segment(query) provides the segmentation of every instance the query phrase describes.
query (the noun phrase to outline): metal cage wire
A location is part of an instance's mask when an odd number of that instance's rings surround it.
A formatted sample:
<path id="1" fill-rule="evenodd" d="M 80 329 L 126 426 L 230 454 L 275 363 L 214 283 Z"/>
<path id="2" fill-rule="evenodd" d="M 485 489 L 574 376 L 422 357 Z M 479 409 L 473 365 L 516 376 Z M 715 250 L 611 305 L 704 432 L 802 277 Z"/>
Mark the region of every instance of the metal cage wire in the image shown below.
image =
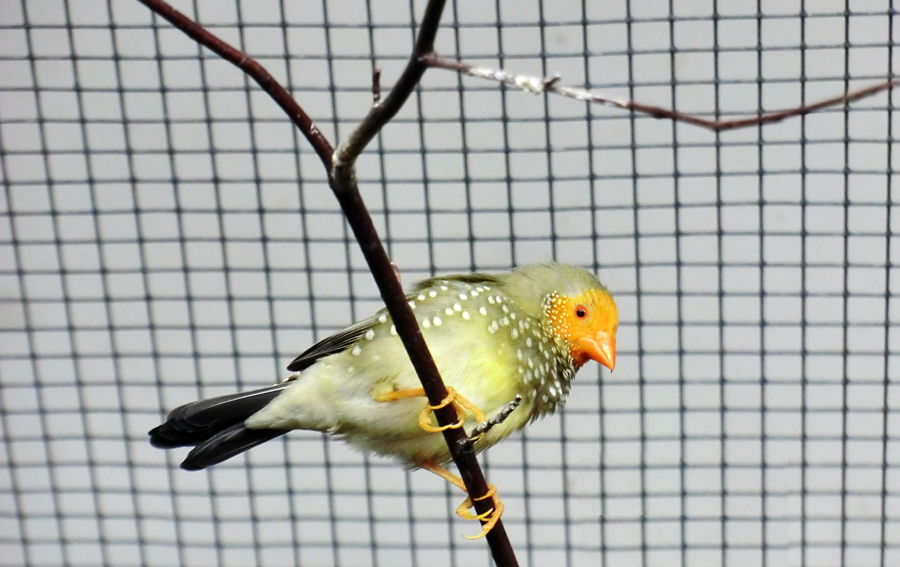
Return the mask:
<path id="1" fill-rule="evenodd" d="M 505 522 L 522 565 L 687 566 L 888 566 L 900 563 L 900 521 L 897 402 L 896 257 L 892 92 L 775 125 L 720 133 L 550 96 L 535 96 L 433 68 L 408 103 L 359 159 L 359 182 L 405 284 L 435 273 L 496 269 L 552 258 L 596 269 L 618 299 L 621 317 L 617 371 L 610 376 L 591 365 L 578 374 L 566 408 L 481 457 L 506 503 Z M 180 456 L 151 449 L 145 432 L 176 404 L 286 377 L 285 364 L 313 341 L 372 312 L 381 302 L 314 153 L 257 86 L 134 1 L 0 1 L 0 429 L 0 565 L 479 565 L 491 562 L 484 546 L 458 537 L 472 528 L 452 516 L 460 496 L 439 480 L 354 451 L 317 433 L 297 432 L 201 474 L 180 471 Z M 731 116 L 800 105 L 893 77 L 896 20 L 890 2 L 457 1 L 448 5 L 437 41 L 440 55 L 538 77 L 561 73 L 563 82 L 682 111 Z M 173 4 L 262 62 L 287 87 L 332 140 L 347 134 L 370 107 L 373 61 L 388 88 L 408 56 L 424 3 L 397 0 L 194 2 Z"/>

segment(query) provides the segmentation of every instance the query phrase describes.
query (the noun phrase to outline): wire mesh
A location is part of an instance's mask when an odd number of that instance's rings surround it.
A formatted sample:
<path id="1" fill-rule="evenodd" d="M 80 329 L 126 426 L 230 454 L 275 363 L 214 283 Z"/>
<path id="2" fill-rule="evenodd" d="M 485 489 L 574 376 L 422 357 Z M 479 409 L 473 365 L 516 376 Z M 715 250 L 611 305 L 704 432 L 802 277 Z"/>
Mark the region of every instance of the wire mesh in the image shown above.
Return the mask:
<path id="1" fill-rule="evenodd" d="M 358 172 L 363 193 L 406 284 L 434 273 L 494 270 L 551 258 L 596 269 L 618 299 L 621 320 L 617 371 L 609 376 L 588 365 L 578 376 L 565 410 L 490 451 L 482 460 L 507 505 L 504 520 L 523 565 L 890 566 L 900 563 L 900 520 L 897 401 L 896 206 L 893 191 L 893 96 L 889 93 L 776 125 L 721 134 L 558 98 L 534 96 L 432 69 L 418 91 L 360 159 Z M 134 1 L 0 1 L 0 339 L 0 565 L 477 565 L 491 563 L 484 546 L 459 537 L 472 528 L 452 516 L 460 496 L 438 479 L 362 454 L 317 433 L 298 432 L 200 474 L 177 469 L 181 456 L 151 449 L 145 433 L 171 408 L 197 398 L 265 385 L 286 376 L 284 365 L 311 343 L 378 308 L 378 296 L 314 153 L 256 86 Z M 461 0 L 449 5 L 437 40 L 440 55 L 535 76 L 562 75 L 564 82 L 687 112 L 743 115 L 816 101 L 893 75 L 895 22 L 890 2 L 558 2 Z M 376 62 L 387 88 L 406 63 L 422 2 L 196 2 L 174 4 L 265 64 L 292 92 L 331 140 L 345 136 L 370 107 L 372 62 Z"/>

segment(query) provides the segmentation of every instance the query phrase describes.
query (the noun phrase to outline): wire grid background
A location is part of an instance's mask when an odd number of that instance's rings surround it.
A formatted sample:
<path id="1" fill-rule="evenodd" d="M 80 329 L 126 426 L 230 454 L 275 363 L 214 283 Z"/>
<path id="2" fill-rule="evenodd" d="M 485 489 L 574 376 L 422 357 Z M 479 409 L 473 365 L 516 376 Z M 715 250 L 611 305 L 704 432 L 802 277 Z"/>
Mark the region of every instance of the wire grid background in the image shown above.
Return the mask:
<path id="1" fill-rule="evenodd" d="M 697 128 L 554 97 L 534 96 L 432 69 L 410 101 L 359 160 L 361 188 L 406 283 L 434 273 L 498 269 L 552 258 L 596 269 L 618 298 L 621 320 L 617 370 L 611 376 L 592 364 L 580 371 L 565 410 L 490 451 L 482 460 L 506 503 L 505 523 L 523 565 L 686 566 L 883 566 L 900 564 L 897 354 L 896 241 L 892 97 L 888 93 L 781 124 L 714 135 Z M 486 547 L 459 537 L 478 528 L 452 516 L 461 495 L 436 477 L 363 455 L 318 433 L 298 432 L 203 473 L 178 470 L 184 451 L 161 452 L 148 445 L 146 433 L 170 409 L 190 400 L 268 384 L 285 377 L 284 365 L 306 346 L 378 308 L 378 296 L 311 149 L 255 84 L 132 1 L 0 1 L 0 386 L 3 441 L 0 466 L 0 565 L 489 565 Z M 468 1 L 449 3 L 437 42 L 440 54 L 536 76 L 563 75 L 563 82 L 684 111 L 742 115 L 812 102 L 893 76 L 895 19 L 889 2 L 712 2 Z M 403 1 L 255 2 L 182 1 L 174 5 L 258 59 L 291 90 L 331 140 L 347 134 L 371 105 L 371 66 L 377 61 L 388 88 L 404 65 L 424 3 Z"/>

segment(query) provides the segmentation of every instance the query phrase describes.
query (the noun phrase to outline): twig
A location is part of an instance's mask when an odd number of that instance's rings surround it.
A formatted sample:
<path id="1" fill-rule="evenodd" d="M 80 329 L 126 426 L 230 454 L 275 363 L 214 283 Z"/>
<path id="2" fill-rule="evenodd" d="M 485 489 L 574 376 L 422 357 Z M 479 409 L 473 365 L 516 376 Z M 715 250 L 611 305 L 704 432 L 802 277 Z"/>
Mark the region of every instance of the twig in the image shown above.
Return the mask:
<path id="1" fill-rule="evenodd" d="M 718 132 L 778 122 L 788 118 L 812 113 L 828 107 L 846 104 L 893 88 L 900 85 L 900 79 L 894 79 L 815 103 L 790 109 L 765 113 L 753 117 L 725 120 L 712 120 L 674 110 L 645 104 L 625 99 L 608 97 L 579 88 L 559 86 L 560 76 L 547 79 L 542 79 L 521 75 L 510 74 L 501 70 L 473 66 L 461 62 L 441 58 L 435 53 L 430 53 L 421 58 L 428 66 L 451 70 L 473 77 L 491 80 L 535 94 L 551 93 L 582 101 L 643 113 L 657 118 L 683 122 Z"/>
<path id="2" fill-rule="evenodd" d="M 497 412 L 494 417 L 478 425 L 472 432 L 470 436 L 470 440 L 476 440 L 494 427 L 504 422 L 509 416 L 521 403 L 522 399 L 521 395 L 517 394 L 512 401 L 507 404 Z"/>
<path id="3" fill-rule="evenodd" d="M 271 75 L 262 65 L 242 51 L 228 44 L 162 0 L 138 0 L 200 44 L 236 66 L 253 79 L 284 111 L 310 143 L 325 166 L 330 171 L 334 149 L 312 120 L 287 91 Z"/>
<path id="4" fill-rule="evenodd" d="M 239 50 L 229 45 L 161 0 L 139 0 L 199 43 L 236 65 L 255 80 L 282 108 L 311 144 L 326 167 L 332 188 L 353 231 L 388 310 L 431 404 L 437 406 L 448 394 L 405 296 L 394 266 L 388 257 L 362 199 L 357 185 L 354 166 L 355 160 L 370 141 L 396 114 L 415 88 L 428 66 L 421 58 L 432 50 L 445 0 L 429 0 L 410 60 L 394 87 L 383 101 L 377 101 L 361 124 L 335 151 L 307 114 L 277 81 L 257 62 Z M 479 514 L 490 512 L 493 506 L 490 499 L 476 500 L 488 492 L 488 486 L 467 437 L 461 429 L 446 429 L 443 433 L 457 467 Z M 486 537 L 496 564 L 502 567 L 519 565 L 502 524 L 499 520 Z M 434 411 L 440 426 L 456 423 L 457 415 L 450 405 Z M 377 89 L 373 86 L 373 95 L 380 91 L 380 80 L 376 79 Z"/>
<path id="5" fill-rule="evenodd" d="M 353 133 L 339 145 L 336 156 L 335 173 L 340 169 L 351 166 L 362 151 L 383 126 L 395 116 L 418 84 L 429 65 L 422 59 L 428 54 L 433 52 L 434 41 L 439 27 L 440 19 L 446 0 L 429 0 L 419 30 L 413 52 L 405 68 L 395 85 L 381 104 L 374 105 Z"/>
<path id="6" fill-rule="evenodd" d="M 381 100 L 381 85 L 380 81 L 381 77 L 381 69 L 376 66 L 373 70 L 372 84 L 373 104 L 378 105 Z"/>

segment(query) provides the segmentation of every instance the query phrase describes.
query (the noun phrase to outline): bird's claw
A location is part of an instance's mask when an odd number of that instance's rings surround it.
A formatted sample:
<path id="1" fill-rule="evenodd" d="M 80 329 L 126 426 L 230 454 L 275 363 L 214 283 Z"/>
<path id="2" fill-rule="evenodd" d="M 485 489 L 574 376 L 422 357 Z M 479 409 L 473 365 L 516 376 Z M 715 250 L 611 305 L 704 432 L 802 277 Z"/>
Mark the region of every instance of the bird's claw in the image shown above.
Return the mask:
<path id="1" fill-rule="evenodd" d="M 440 403 L 434 406 L 427 404 L 418 417 L 418 423 L 421 428 L 427 432 L 436 433 L 444 431 L 448 429 L 458 429 L 464 425 L 466 418 L 465 414 L 466 410 L 470 411 L 478 422 L 482 423 L 486 421 L 485 415 L 478 407 L 461 395 L 457 393 L 455 389 L 448 386 L 447 389 L 448 394 Z M 430 423 L 429 415 L 434 411 L 452 404 L 457 413 L 458 421 L 452 424 L 441 426 L 435 426 Z"/>
<path id="2" fill-rule="evenodd" d="M 481 520 L 493 514 L 494 510 L 493 508 L 486 512 L 476 515 L 469 512 L 469 508 L 473 508 L 474 504 L 473 500 L 479 501 L 493 497 L 497 494 L 496 486 L 489 484 L 487 492 L 482 496 L 474 499 L 468 496 L 459 506 L 456 511 L 458 516 L 466 520 Z"/>
<path id="3" fill-rule="evenodd" d="M 504 510 L 502 502 L 497 495 L 497 491 L 494 485 L 488 484 L 488 489 L 484 495 L 474 498 L 470 496 L 456 509 L 457 515 L 466 520 L 479 520 L 484 522 L 481 533 L 476 536 L 463 536 L 469 539 L 477 539 L 484 536 L 492 530 L 499 520 Z M 424 461 L 417 464 L 423 468 L 432 472 L 466 492 L 468 491 L 463 480 L 436 463 L 429 461 Z M 474 502 L 484 500 L 491 497 L 494 506 L 486 512 L 479 514 L 471 514 L 468 509 L 474 506 Z"/>
<path id="4" fill-rule="evenodd" d="M 439 404 L 433 406 L 427 403 L 418 417 L 418 425 L 427 432 L 436 433 L 451 429 L 458 429 L 464 425 L 466 418 L 466 410 L 470 411 L 479 423 L 486 423 L 486 416 L 478 407 L 460 394 L 453 387 L 446 387 L 447 395 Z M 387 402 L 416 397 L 426 397 L 423 387 L 407 390 L 384 392 L 371 395 L 376 402 Z M 457 419 L 455 423 L 444 426 L 435 426 L 431 424 L 429 416 L 433 411 L 452 404 L 457 413 Z"/>
<path id="5" fill-rule="evenodd" d="M 495 485 L 488 485 L 488 491 L 482 496 L 473 499 L 470 495 L 457 509 L 456 512 L 459 517 L 468 520 L 476 520 L 485 521 L 482 527 L 482 532 L 475 536 L 463 536 L 469 539 L 477 539 L 485 536 L 491 531 L 499 520 L 504 510 L 502 502 L 497 495 L 497 491 Z M 480 501 L 488 498 L 491 498 L 495 507 L 483 513 L 479 514 L 472 514 L 468 509 L 474 506 L 474 501 Z"/>
<path id="6" fill-rule="evenodd" d="M 466 411 L 471 412 L 480 425 L 478 431 L 479 437 L 494 425 L 503 421 L 521 402 L 521 397 L 517 396 L 499 415 L 489 422 L 483 412 L 474 404 L 458 393 L 451 387 L 447 387 L 447 396 L 436 405 L 426 404 L 418 418 L 418 424 L 424 431 L 434 433 L 463 427 L 466 419 Z M 494 528 L 503 512 L 504 508 L 494 485 L 488 485 L 488 492 L 477 498 L 468 497 L 457 509 L 456 514 L 464 519 L 483 521 L 482 532 L 475 536 L 463 536 L 469 539 L 477 539 L 485 536 Z M 458 420 L 454 423 L 444 426 L 433 426 L 429 417 L 431 413 L 452 404 L 457 414 Z M 426 395 L 423 389 L 406 390 L 380 393 L 372 396 L 375 401 L 386 402 Z M 419 462 L 421 467 L 431 471 L 465 491 L 466 487 L 462 480 L 434 462 Z M 491 497 L 494 506 L 487 511 L 479 514 L 473 514 L 468 510 L 474 506 L 474 502 L 484 500 Z"/>

